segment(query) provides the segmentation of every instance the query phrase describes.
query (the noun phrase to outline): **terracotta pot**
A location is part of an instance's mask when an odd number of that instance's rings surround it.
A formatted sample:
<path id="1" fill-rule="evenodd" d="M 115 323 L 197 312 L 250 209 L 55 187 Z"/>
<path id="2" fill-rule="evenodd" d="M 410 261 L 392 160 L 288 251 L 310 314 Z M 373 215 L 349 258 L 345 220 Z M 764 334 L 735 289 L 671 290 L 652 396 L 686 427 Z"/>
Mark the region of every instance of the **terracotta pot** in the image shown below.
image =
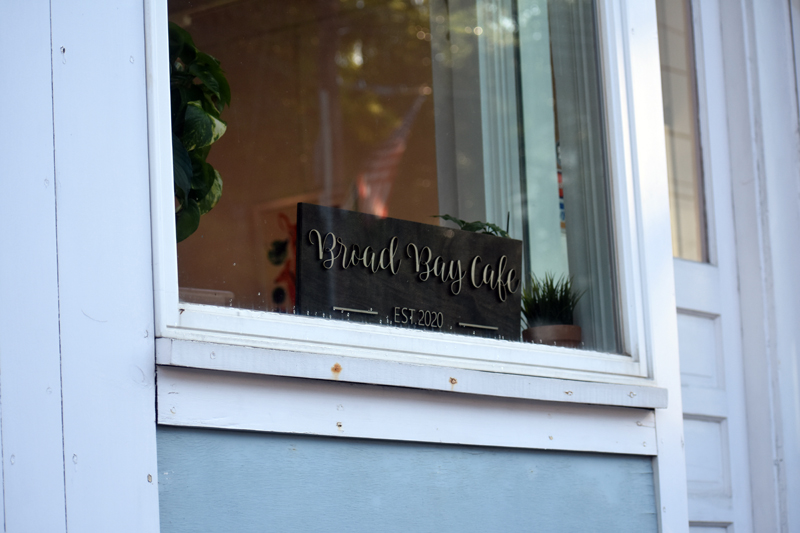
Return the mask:
<path id="1" fill-rule="evenodd" d="M 549 325 L 528 328 L 522 332 L 523 340 L 527 342 L 573 348 L 579 348 L 581 341 L 581 330 L 580 326 L 572 325 Z"/>

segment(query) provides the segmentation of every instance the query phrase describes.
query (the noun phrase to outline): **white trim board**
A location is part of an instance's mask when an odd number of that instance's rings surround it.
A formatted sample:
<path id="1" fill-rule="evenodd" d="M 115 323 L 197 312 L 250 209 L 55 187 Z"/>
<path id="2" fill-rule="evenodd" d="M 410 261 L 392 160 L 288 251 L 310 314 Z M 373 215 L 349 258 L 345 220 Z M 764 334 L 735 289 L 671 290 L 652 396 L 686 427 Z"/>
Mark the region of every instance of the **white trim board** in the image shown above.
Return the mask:
<path id="1" fill-rule="evenodd" d="M 15 127 L 0 129 L 0 142 L 3 164 L 2 177 L 4 204 L 0 211 L 0 310 L 0 398 L 2 421 L 0 435 L 0 479 L 2 483 L 0 498 L 0 515 L 4 531 L 47 531 L 53 533 L 66 532 L 66 511 L 62 414 L 61 359 L 56 228 L 56 178 L 54 156 L 50 7 L 49 2 L 0 2 L 0 64 L 15 77 L 4 77 L 2 93 L 15 103 L 4 111 L 4 118 Z"/>
<path id="2" fill-rule="evenodd" d="M 294 352 L 290 351 L 167 339 L 157 339 L 157 364 L 233 372 L 403 387 L 469 394 L 557 402 L 642 408 L 667 408 L 668 396 L 666 389 L 641 385 L 598 383 L 478 371 L 439 366 L 419 365 L 327 354 Z"/>
<path id="3" fill-rule="evenodd" d="M 642 117 L 646 126 L 638 123 L 633 96 L 642 93 L 632 79 L 635 71 L 642 66 L 632 53 L 624 34 L 633 30 L 628 11 L 635 9 L 620 0 L 604 0 L 598 3 L 598 20 L 608 127 L 615 234 L 619 281 L 619 303 L 623 323 L 622 334 L 625 356 L 587 351 L 433 334 L 386 327 L 364 327 L 360 324 L 340 323 L 333 327 L 318 319 L 228 308 L 187 304 L 179 302 L 176 248 L 174 244 L 174 193 L 171 180 L 172 167 L 168 128 L 170 112 L 168 96 L 169 76 L 165 65 L 152 59 L 166 56 L 166 8 L 164 0 L 147 0 L 148 52 L 148 117 L 150 128 L 150 158 L 156 327 L 157 337 L 245 345 L 294 351 L 354 355 L 411 364 L 425 364 L 528 375 L 571 379 L 616 382 L 637 378 L 653 379 L 662 386 L 651 367 L 651 336 L 654 324 L 661 324 L 657 317 L 649 315 L 647 292 L 650 288 L 644 270 L 646 250 L 641 232 L 641 198 L 651 193 L 649 184 L 639 183 L 639 175 L 653 175 L 649 163 L 640 169 L 640 161 L 650 161 L 650 157 L 638 158 L 639 147 L 653 145 L 663 151 L 663 135 L 657 122 L 650 122 L 648 113 Z M 660 221 L 669 232 L 668 217 Z M 653 94 L 648 85 L 643 95 Z"/>
<path id="4" fill-rule="evenodd" d="M 148 61 L 148 120 L 153 133 L 150 145 L 156 323 L 157 337 L 251 347 L 272 354 L 268 359 L 294 352 L 297 364 L 318 356 L 313 370 L 330 380 L 330 360 L 335 358 L 344 367 L 339 380 L 354 379 L 351 366 L 356 359 L 365 384 L 371 368 L 381 368 L 381 381 L 394 382 L 393 369 L 423 366 L 433 379 L 441 381 L 438 369 L 462 368 L 466 373 L 518 374 L 522 380 L 531 377 L 643 386 L 654 385 L 669 389 L 669 407 L 648 411 L 658 424 L 658 454 L 654 459 L 659 526 L 662 531 L 685 531 L 688 520 L 680 379 L 663 126 L 655 3 L 623 0 L 597 0 L 610 164 L 623 337 L 627 356 L 446 335 L 302 317 L 179 303 L 176 249 L 174 245 L 174 209 L 170 144 L 162 142 L 169 118 L 167 69 Z M 275 420 L 266 419 L 268 411 L 253 414 L 253 420 L 264 422 L 261 430 L 278 432 L 281 423 L 302 431 L 303 417 L 315 414 L 304 395 L 290 388 L 274 398 L 255 386 L 252 394 L 229 384 L 234 379 L 249 383 L 306 381 L 312 389 L 354 390 L 361 387 L 385 390 L 368 385 L 334 383 L 317 379 L 305 380 L 196 370 L 214 377 L 202 387 L 186 386 L 181 392 L 162 382 L 158 392 L 161 422 L 212 427 L 239 427 L 260 394 L 282 408 Z M 586 446 L 600 452 L 598 443 L 618 443 L 602 424 L 614 429 L 621 418 L 603 418 L 612 411 L 623 417 L 637 409 L 548 403 L 569 413 L 576 449 L 581 445 L 578 433 L 588 423 L 598 435 L 588 437 Z M 517 401 L 529 406 L 543 402 L 493 397 L 485 393 L 449 396 L 441 392 L 419 390 L 422 379 L 416 389 L 386 388 L 402 404 L 421 397 L 463 402 L 483 417 L 481 409 Z M 155 35 L 147 41 L 150 59 L 165 56 L 166 0 L 146 0 L 149 30 Z M 439 411 L 409 411 L 415 424 L 434 424 Z M 207 352 L 204 360 L 181 361 L 172 353 L 167 360 L 172 365 L 214 366 Z M 517 431 L 531 431 L 526 420 L 495 410 L 498 420 L 517 420 Z M 516 446 L 521 438 L 508 426 L 503 445 Z M 176 416 L 161 404 L 166 398 L 175 399 Z M 162 376 L 189 370 L 161 367 Z M 327 434 L 329 420 L 319 419 L 320 434 Z M 416 429 L 404 428 L 404 438 L 418 438 Z M 614 453 L 635 453 L 621 445 L 613 444 Z M 493 420 L 487 418 L 482 433 L 491 433 Z M 458 374 L 458 386 L 474 383 Z M 542 446 L 532 434 L 527 445 Z M 375 367 L 361 364 L 361 359 L 373 359 Z M 187 405 L 177 398 L 196 398 Z M 297 413 L 304 415 L 293 421 L 286 418 Z M 308 412 L 293 408 L 298 401 Z M 252 367 L 238 371 L 253 373 Z"/>
<path id="5" fill-rule="evenodd" d="M 177 339 L 279 349 L 290 351 L 350 355 L 407 363 L 449 366 L 471 369 L 553 377 L 610 381 L 633 378 L 648 379 L 639 372 L 644 369 L 630 356 L 519 342 L 506 341 L 372 324 L 365 324 L 298 315 L 293 315 L 196 304 L 180 303 L 180 327 L 167 326 L 163 337 Z"/>
<path id="6" fill-rule="evenodd" d="M 645 455 L 657 455 L 653 410 L 562 404 L 506 398 L 491 398 L 449 394 L 440 392 L 290 378 L 227 373 L 185 368 L 158 367 L 158 423 L 164 425 L 304 434 L 327 436 L 486 446 Z"/>

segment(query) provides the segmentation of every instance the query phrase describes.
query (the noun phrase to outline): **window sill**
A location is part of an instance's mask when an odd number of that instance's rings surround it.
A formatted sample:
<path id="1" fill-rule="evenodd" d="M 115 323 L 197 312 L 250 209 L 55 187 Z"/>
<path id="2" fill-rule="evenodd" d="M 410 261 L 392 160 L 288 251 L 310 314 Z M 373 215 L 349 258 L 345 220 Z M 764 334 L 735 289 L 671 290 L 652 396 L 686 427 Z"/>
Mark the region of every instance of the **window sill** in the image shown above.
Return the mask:
<path id="1" fill-rule="evenodd" d="M 581 350 L 448 334 L 408 328 L 393 327 L 232 308 L 185 303 L 180 303 L 173 320 L 159 330 L 157 337 L 260 348 L 288 352 L 298 352 L 353 357 L 419 365 L 429 365 L 530 376 L 643 385 L 653 385 L 647 378 L 647 365 L 636 356 L 610 354 Z"/>
<path id="2" fill-rule="evenodd" d="M 653 409 L 666 408 L 668 403 L 667 390 L 653 386 L 650 380 L 629 378 L 630 383 L 612 383 L 509 374 L 503 365 L 498 364 L 492 372 L 446 366 L 439 364 L 421 364 L 330 353 L 244 346 L 181 339 L 159 338 L 156 344 L 157 365 L 252 374 L 421 389 L 475 395 L 566 403 Z"/>

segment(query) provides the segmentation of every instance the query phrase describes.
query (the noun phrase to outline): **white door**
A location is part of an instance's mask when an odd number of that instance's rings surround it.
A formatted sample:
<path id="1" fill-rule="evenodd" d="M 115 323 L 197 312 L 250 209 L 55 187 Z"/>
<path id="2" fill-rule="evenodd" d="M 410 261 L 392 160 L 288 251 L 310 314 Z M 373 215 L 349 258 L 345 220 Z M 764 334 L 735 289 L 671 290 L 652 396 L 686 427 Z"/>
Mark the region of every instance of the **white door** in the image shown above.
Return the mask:
<path id="1" fill-rule="evenodd" d="M 719 8 L 718 0 L 658 0 L 659 28 L 672 217 L 675 276 L 684 418 L 684 439 L 687 469 L 690 526 L 692 532 L 744 532 L 752 530 L 738 287 L 729 163 Z"/>

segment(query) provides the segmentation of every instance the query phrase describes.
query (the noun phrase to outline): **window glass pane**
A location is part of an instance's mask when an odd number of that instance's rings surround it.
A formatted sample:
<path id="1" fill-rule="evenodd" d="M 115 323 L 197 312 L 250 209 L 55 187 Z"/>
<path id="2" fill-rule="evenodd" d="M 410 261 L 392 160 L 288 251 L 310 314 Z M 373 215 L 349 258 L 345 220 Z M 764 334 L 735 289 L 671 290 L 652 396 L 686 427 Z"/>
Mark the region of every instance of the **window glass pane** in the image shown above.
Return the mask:
<path id="1" fill-rule="evenodd" d="M 673 247 L 673 255 L 679 258 L 703 262 L 708 261 L 701 158 L 698 125 L 694 55 L 690 8 L 688 0 L 669 1 L 657 0 L 658 25 L 669 185 Z"/>
<path id="2" fill-rule="evenodd" d="M 225 185 L 219 203 L 200 219 L 199 229 L 178 244 L 179 274 L 182 301 L 291 313 L 295 311 L 295 240 L 297 204 L 303 202 L 427 224 L 454 226 L 434 215 L 495 224 L 523 243 L 524 274 L 572 281 L 574 295 L 580 295 L 573 322 L 582 328 L 580 347 L 607 352 L 620 352 L 614 252 L 594 1 L 588 0 L 308 0 L 289 3 L 259 0 L 207 1 L 174 0 L 169 3 L 170 20 L 189 32 L 197 48 L 219 60 L 231 87 L 231 104 L 220 114 L 228 129 L 209 151 L 207 160 L 220 174 Z"/>
<path id="3" fill-rule="evenodd" d="M 593 2 L 585 0 L 550 2 L 551 50 L 552 57 L 559 156 L 559 174 L 562 183 L 565 218 L 565 231 L 569 272 L 578 286 L 586 289 L 585 299 L 576 309 L 576 320 L 587 325 L 584 340 L 597 350 L 611 352 L 618 351 L 615 275 L 612 256 L 611 216 L 601 100 L 599 62 Z"/>

